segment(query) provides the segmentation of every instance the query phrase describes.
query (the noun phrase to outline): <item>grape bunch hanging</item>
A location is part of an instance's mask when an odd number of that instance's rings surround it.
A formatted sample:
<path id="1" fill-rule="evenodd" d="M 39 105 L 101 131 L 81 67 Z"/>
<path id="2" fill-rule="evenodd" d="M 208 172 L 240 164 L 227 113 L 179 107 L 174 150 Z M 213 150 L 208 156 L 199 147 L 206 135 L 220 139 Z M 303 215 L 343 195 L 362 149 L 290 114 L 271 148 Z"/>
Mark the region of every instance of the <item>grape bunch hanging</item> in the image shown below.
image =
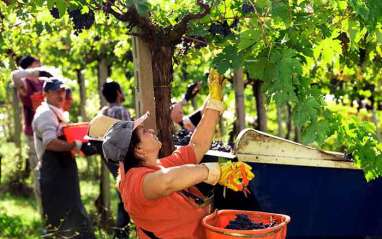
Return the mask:
<path id="1" fill-rule="evenodd" d="M 69 15 L 71 19 L 74 24 L 75 34 L 76 35 L 80 34 L 84 29 L 90 29 L 93 24 L 94 24 L 95 20 L 95 16 L 93 11 L 91 10 L 90 10 L 86 13 L 81 13 L 82 9 L 83 8 L 76 8 L 78 9 L 68 10 Z"/>
<path id="2" fill-rule="evenodd" d="M 252 221 L 246 214 L 237 214 L 235 220 L 231 220 L 229 223 L 225 228 L 225 229 L 242 230 L 249 230 L 264 229 L 273 227 L 277 225 L 277 221 L 275 220 L 269 223 L 257 222 Z"/>
<path id="3" fill-rule="evenodd" d="M 189 50 L 192 46 L 193 45 L 195 49 L 202 49 L 200 48 L 205 47 L 208 45 L 204 42 L 206 41 L 204 37 L 198 36 L 191 36 L 188 38 L 183 38 L 182 41 L 182 47 L 181 55 L 183 55 L 183 56 L 187 54 Z M 192 38 L 194 39 L 189 39 Z"/>
<path id="4" fill-rule="evenodd" d="M 53 18 L 58 19 L 60 18 L 59 13 L 59 12 L 58 8 L 54 7 L 50 9 L 50 12 L 53 17 Z"/>
<path id="5" fill-rule="evenodd" d="M 243 14 L 246 14 L 254 11 L 254 9 L 250 4 L 244 3 L 242 6 L 241 10 Z"/>

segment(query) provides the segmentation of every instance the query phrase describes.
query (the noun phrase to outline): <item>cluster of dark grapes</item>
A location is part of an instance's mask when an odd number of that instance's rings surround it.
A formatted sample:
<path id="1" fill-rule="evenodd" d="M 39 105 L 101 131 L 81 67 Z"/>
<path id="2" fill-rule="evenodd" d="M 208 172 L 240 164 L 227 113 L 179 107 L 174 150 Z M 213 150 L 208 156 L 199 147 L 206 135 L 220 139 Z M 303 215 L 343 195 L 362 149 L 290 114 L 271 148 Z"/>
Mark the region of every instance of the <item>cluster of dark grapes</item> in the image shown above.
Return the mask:
<path id="1" fill-rule="evenodd" d="M 69 15 L 73 22 L 74 23 L 75 35 L 77 35 L 83 31 L 85 29 L 90 29 L 90 27 L 94 24 L 95 20 L 95 16 L 93 11 L 91 10 L 90 10 L 86 13 L 82 14 L 81 12 L 81 8 L 79 8 L 72 10 L 68 10 Z"/>
<path id="2" fill-rule="evenodd" d="M 50 12 L 52 16 L 56 19 L 57 19 L 61 18 L 59 16 L 59 12 L 58 8 L 54 7 L 51 9 L 50 8 Z"/>
<path id="3" fill-rule="evenodd" d="M 197 49 L 201 49 L 202 47 L 206 47 L 207 45 L 205 42 L 205 38 L 200 36 L 190 36 L 190 38 L 193 38 L 198 40 L 200 41 L 195 41 L 191 39 L 187 38 L 183 38 L 182 43 L 182 47 L 181 55 L 186 55 L 191 47 L 192 47 L 192 45 Z"/>
<path id="4" fill-rule="evenodd" d="M 191 132 L 186 129 L 181 129 L 174 135 L 173 136 L 173 140 L 175 145 L 183 145 L 181 146 L 187 145 L 189 144 L 192 134 L 192 132 Z"/>
<path id="5" fill-rule="evenodd" d="M 210 27 L 209 30 L 209 31 L 213 36 L 220 35 L 224 36 L 224 37 L 232 33 L 231 28 L 233 28 L 236 26 L 231 26 L 234 24 L 228 25 L 228 23 L 226 19 L 225 21 L 221 22 L 213 22 Z M 235 25 L 237 26 L 237 22 Z"/>
<path id="6" fill-rule="evenodd" d="M 223 152 L 227 152 L 232 153 L 233 151 L 233 143 L 227 144 L 222 143 L 224 142 L 218 141 L 213 141 L 210 147 L 210 150 L 213 150 Z"/>
<path id="7" fill-rule="evenodd" d="M 242 6 L 241 10 L 243 14 L 246 14 L 254 11 L 254 9 L 250 4 L 244 3 Z"/>
<path id="8" fill-rule="evenodd" d="M 267 229 L 266 228 L 274 227 L 277 224 L 275 219 L 272 223 L 266 224 L 268 223 L 263 223 L 261 222 L 257 223 L 253 221 L 245 214 L 237 214 L 235 220 L 231 220 L 227 226 L 226 225 L 225 229 L 244 230 Z"/>

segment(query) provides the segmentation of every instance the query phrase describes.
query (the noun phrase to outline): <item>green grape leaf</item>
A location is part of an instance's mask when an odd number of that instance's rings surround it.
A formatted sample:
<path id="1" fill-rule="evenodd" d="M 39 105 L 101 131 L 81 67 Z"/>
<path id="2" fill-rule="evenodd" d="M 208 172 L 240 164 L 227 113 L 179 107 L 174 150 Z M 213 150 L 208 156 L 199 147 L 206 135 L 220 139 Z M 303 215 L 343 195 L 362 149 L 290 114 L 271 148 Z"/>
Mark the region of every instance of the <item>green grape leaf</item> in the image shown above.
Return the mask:
<path id="1" fill-rule="evenodd" d="M 342 54 L 342 50 L 341 41 L 336 39 L 335 40 L 328 38 L 324 40 L 323 40 L 321 44 L 322 44 L 322 59 L 327 63 L 332 63 L 336 55 L 341 54 Z"/>
<path id="2" fill-rule="evenodd" d="M 38 7 L 39 5 L 40 7 L 44 5 L 45 0 L 36 0 L 34 1 Z"/>
<path id="3" fill-rule="evenodd" d="M 143 0 L 133 0 L 134 3 L 138 13 L 141 16 L 147 16 L 150 8 L 150 4 L 147 1 Z"/>
<path id="4" fill-rule="evenodd" d="M 318 116 L 321 107 L 320 103 L 316 101 L 313 97 L 309 97 L 305 102 L 297 102 L 295 107 L 294 108 L 291 115 L 291 118 L 294 122 L 297 128 L 301 128 L 306 122 L 310 121 L 315 122 Z"/>
<path id="5" fill-rule="evenodd" d="M 299 5 L 307 0 L 297 0 L 297 5 Z"/>
<path id="6" fill-rule="evenodd" d="M 228 46 L 213 59 L 212 64 L 217 70 L 219 74 L 224 74 L 230 67 L 236 71 L 239 66 L 243 65 L 243 59 L 240 53 L 239 55 L 236 47 L 232 46 Z"/>
<path id="7" fill-rule="evenodd" d="M 257 7 L 258 7 L 262 8 L 271 6 L 272 2 L 269 0 L 256 0 Z"/>
<path id="8" fill-rule="evenodd" d="M 62 0 L 57 0 L 56 3 L 56 5 L 59 11 L 59 15 L 61 18 L 64 14 L 65 16 L 65 14 L 67 7 L 66 2 Z"/>
<path id="9" fill-rule="evenodd" d="M 51 34 L 52 32 L 52 27 L 51 26 L 47 21 L 44 26 L 46 31 Z"/>
<path id="10" fill-rule="evenodd" d="M 355 20 L 351 19 L 348 20 L 348 25 L 347 32 L 351 41 L 354 41 L 356 38 L 356 36 L 359 30 L 360 26 L 359 27 L 359 22 Z"/>
<path id="11" fill-rule="evenodd" d="M 238 50 L 243 50 L 255 44 L 261 40 L 262 38 L 262 33 L 260 29 L 250 29 L 246 31 L 245 31 L 240 34 L 240 41 L 238 46 Z"/>
<path id="12" fill-rule="evenodd" d="M 376 30 L 376 36 L 377 40 L 381 45 L 382 43 L 382 29 L 380 28 Z"/>
<path id="13" fill-rule="evenodd" d="M 347 2 L 345 1 L 337 1 L 338 5 L 341 10 L 346 10 L 348 6 Z"/>
<path id="14" fill-rule="evenodd" d="M 369 11 L 368 7 L 364 1 L 356 0 L 352 0 L 348 1 L 349 5 L 353 8 L 353 10 L 355 13 L 363 18 L 363 20 L 366 20 L 366 22 L 369 18 L 370 11 Z"/>
<path id="15" fill-rule="evenodd" d="M 47 0 L 47 5 L 49 9 L 52 9 L 54 6 L 56 1 L 54 0 Z"/>
<path id="16" fill-rule="evenodd" d="M 297 52 L 295 50 L 288 48 L 284 48 L 280 51 L 277 50 L 272 52 L 271 57 L 271 62 L 275 64 L 274 73 L 273 77 L 275 82 L 284 86 L 287 84 L 290 84 L 292 80 L 292 76 L 295 74 L 302 74 L 302 66 L 299 60 L 296 56 L 297 56 Z"/>
<path id="17" fill-rule="evenodd" d="M 250 77 L 254 79 L 260 79 L 264 81 L 271 81 L 272 79 L 273 74 L 274 64 L 270 62 L 267 58 L 263 57 L 255 60 L 248 60 L 246 64 L 246 67 L 248 70 Z"/>
<path id="18" fill-rule="evenodd" d="M 327 135 L 326 133 L 329 127 L 329 122 L 326 120 L 321 120 L 317 122 L 310 122 L 310 124 L 306 127 L 302 133 L 302 143 L 306 145 L 307 144 L 315 142 L 320 146 L 323 144 L 326 139 Z"/>
<path id="19" fill-rule="evenodd" d="M 39 22 L 36 22 L 35 28 L 36 26 L 36 31 L 37 35 L 41 35 L 42 31 L 44 30 L 44 26 Z"/>
<path id="20" fill-rule="evenodd" d="M 131 7 L 135 4 L 134 1 L 135 0 L 125 0 L 125 4 L 127 7 Z"/>
<path id="21" fill-rule="evenodd" d="M 287 7 L 285 3 L 276 3 L 272 8 L 272 15 L 274 18 L 275 24 L 280 24 L 281 22 L 288 26 L 289 24 L 290 26 L 290 21 L 288 12 Z"/>

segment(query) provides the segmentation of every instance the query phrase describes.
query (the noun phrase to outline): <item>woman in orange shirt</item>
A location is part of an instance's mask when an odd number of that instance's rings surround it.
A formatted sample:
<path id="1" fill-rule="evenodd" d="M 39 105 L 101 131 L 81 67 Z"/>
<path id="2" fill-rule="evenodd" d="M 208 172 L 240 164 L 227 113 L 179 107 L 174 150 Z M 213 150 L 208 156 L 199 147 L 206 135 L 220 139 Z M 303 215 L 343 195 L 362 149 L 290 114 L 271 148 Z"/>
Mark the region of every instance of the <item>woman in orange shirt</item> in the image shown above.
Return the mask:
<path id="1" fill-rule="evenodd" d="M 209 213 L 209 207 L 203 204 L 204 197 L 193 185 L 204 182 L 214 185 L 218 183 L 237 191 L 236 187 L 229 182 L 227 172 L 217 163 L 211 163 L 199 164 L 205 153 L 209 150 L 219 116 L 227 108 L 222 101 L 224 80 L 214 69 L 208 77 L 208 83 L 210 94 L 203 117 L 192 136 L 189 145 L 181 147 L 168 157 L 158 159 L 158 154 L 162 144 L 155 135 L 154 131 L 141 126 L 142 122 L 148 117 L 148 113 L 135 121 L 121 121 L 113 125 L 104 136 L 103 151 L 106 159 L 118 161 L 120 166 L 120 180 L 118 185 L 126 211 L 130 214 L 138 230 L 139 238 L 181 238 L 204 239 L 205 235 L 201 222 L 202 218 Z M 255 176 L 251 173 L 249 165 L 245 165 L 247 179 L 250 180 Z M 244 164 L 240 162 L 236 165 Z M 237 170 L 236 174 L 241 172 Z"/>

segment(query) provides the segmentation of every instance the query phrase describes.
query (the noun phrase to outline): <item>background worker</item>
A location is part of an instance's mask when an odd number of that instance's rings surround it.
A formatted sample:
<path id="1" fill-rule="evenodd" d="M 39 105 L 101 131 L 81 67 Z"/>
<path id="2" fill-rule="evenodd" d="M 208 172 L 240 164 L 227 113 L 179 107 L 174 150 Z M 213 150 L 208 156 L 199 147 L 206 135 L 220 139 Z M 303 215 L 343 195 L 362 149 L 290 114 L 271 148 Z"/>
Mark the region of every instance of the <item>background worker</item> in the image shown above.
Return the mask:
<path id="1" fill-rule="evenodd" d="M 205 197 L 193 186 L 203 181 L 212 185 L 220 184 L 234 190 L 240 190 L 228 178 L 231 174 L 237 178 L 244 178 L 250 180 L 255 176 L 250 172 L 251 167 L 243 163 L 221 164 L 215 163 L 199 164 L 202 158 L 209 148 L 211 143 L 219 116 L 227 108 L 222 101 L 223 95 L 222 89 L 224 80 L 214 70 L 209 76 L 209 85 L 210 97 L 206 105 L 206 110 L 191 139 L 191 143 L 187 146 L 182 146 L 171 155 L 158 160 L 158 154 L 162 144 L 158 139 L 153 130 L 145 129 L 141 124 L 149 116 L 146 114 L 135 121 L 121 121 L 113 125 L 105 134 L 103 148 L 105 158 L 119 162 L 120 180 L 117 185 L 121 193 L 125 208 L 133 220 L 138 230 L 138 235 L 140 239 L 153 238 L 164 238 L 169 239 L 174 238 L 205 239 L 205 233 L 201 223 L 202 218 L 209 213 L 209 207 L 204 204 L 199 204 L 192 199 L 196 197 L 203 199 Z M 245 170 L 245 175 L 241 174 L 241 170 Z"/>
<path id="2" fill-rule="evenodd" d="M 188 116 L 184 116 L 183 109 L 183 107 L 187 105 L 189 101 L 190 100 L 195 97 L 195 96 L 199 91 L 201 86 L 201 82 L 195 82 L 193 83 L 188 85 L 187 90 L 182 100 L 172 105 L 171 113 L 171 117 L 172 121 L 178 124 L 181 128 L 186 129 L 191 132 L 193 132 L 200 121 L 202 117 L 202 113 L 204 108 L 204 105 L 189 115 Z"/>
<path id="3" fill-rule="evenodd" d="M 100 112 L 101 115 L 109 116 L 109 117 L 121 120 L 130 121 L 131 117 L 130 112 L 121 105 L 125 100 L 125 96 L 123 91 L 120 86 L 117 82 L 108 82 L 103 85 L 102 90 L 102 94 L 108 102 L 108 105 L 102 108 Z M 121 197 L 119 191 L 118 193 L 119 201 L 118 205 L 116 222 L 115 229 L 115 233 L 114 238 L 122 239 L 129 238 L 129 234 L 130 228 L 129 226 L 130 218 L 127 212 L 125 211 Z M 109 169 L 115 180 L 118 174 L 118 164 L 114 162 L 108 162 L 104 157 L 102 151 L 102 146 L 100 143 L 100 154 L 102 159 L 106 164 Z"/>
<path id="4" fill-rule="evenodd" d="M 42 213 L 41 199 L 39 186 L 38 181 L 38 174 L 36 168 L 38 164 L 38 160 L 35 149 L 33 138 L 32 122 L 35 112 L 33 108 L 31 96 L 37 93 L 41 93 L 42 95 L 42 90 L 44 81 L 41 77 L 51 77 L 51 74 L 41 69 L 41 64 L 40 60 L 34 57 L 30 56 L 25 56 L 20 59 L 18 63 L 19 69 L 12 72 L 11 76 L 13 84 L 17 89 L 18 96 L 23 106 L 22 110 L 23 116 L 23 131 L 27 138 L 28 148 L 27 154 L 29 166 L 32 173 L 33 186 L 33 190 L 39 212 Z"/>
<path id="5" fill-rule="evenodd" d="M 59 79 L 49 78 L 44 83 L 43 90 L 45 101 L 37 109 L 35 117 L 32 124 L 34 132 L 34 137 L 37 155 L 41 161 L 40 178 L 40 182 L 41 196 L 44 216 L 45 232 L 44 238 L 83 238 L 89 239 L 96 238 L 93 232 L 92 226 L 81 199 L 77 166 L 75 158 L 71 153 L 72 150 L 79 152 L 80 150 L 86 155 L 91 155 L 97 153 L 96 147 L 79 141 L 67 142 L 62 132 L 62 127 L 67 124 L 69 120 L 62 108 L 64 106 L 66 95 L 65 85 Z"/>

